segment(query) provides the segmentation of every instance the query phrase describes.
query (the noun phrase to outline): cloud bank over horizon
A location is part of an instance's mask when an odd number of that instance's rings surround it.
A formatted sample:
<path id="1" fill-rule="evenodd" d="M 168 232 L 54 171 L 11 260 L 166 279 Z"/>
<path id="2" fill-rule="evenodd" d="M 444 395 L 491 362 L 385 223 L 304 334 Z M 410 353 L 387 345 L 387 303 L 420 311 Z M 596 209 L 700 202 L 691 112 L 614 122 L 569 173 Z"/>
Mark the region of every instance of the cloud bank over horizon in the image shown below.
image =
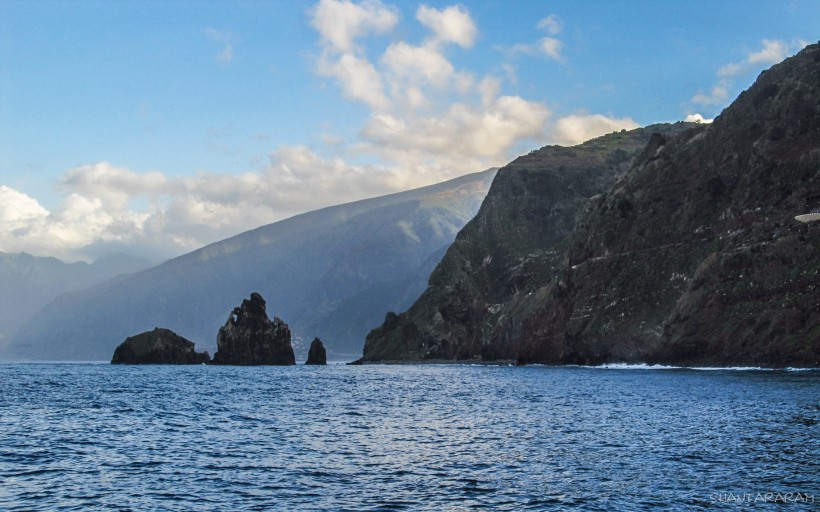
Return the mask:
<path id="1" fill-rule="evenodd" d="M 180 176 L 158 170 L 136 170 L 103 160 L 67 168 L 55 184 L 61 200 L 49 210 L 34 197 L 7 185 L 0 186 L 0 251 L 54 256 L 68 261 L 96 259 L 112 252 L 124 252 L 161 261 L 250 229 L 323 207 L 424 186 L 507 163 L 518 155 L 547 144 L 573 145 L 610 132 L 639 127 L 631 117 L 579 110 L 562 116 L 544 100 L 504 92 L 516 78 L 516 66 L 523 58 L 560 69 L 572 66 L 572 40 L 565 31 L 567 20 L 551 12 L 531 24 L 540 37 L 496 47 L 505 64 L 486 73 L 459 64 L 485 36 L 469 9 L 458 4 L 440 8 L 419 4 L 411 19 L 404 19 L 398 7 L 379 0 L 319 0 L 304 13 L 304 24 L 315 32 L 315 51 L 305 54 L 305 65 L 320 82 L 365 113 L 355 127 L 355 136 L 338 136 L 332 126 L 318 137 L 323 142 L 281 145 L 243 173 L 199 170 L 194 175 Z M 687 119 L 709 122 L 694 107 L 729 103 L 730 79 L 783 59 L 796 45 L 774 40 L 763 40 L 761 49 L 749 54 L 746 60 L 725 65 L 716 72 L 718 83 L 709 90 L 695 93 Z M 210 59 L 226 69 L 240 60 L 240 33 L 205 26 L 201 30 L 210 41 Z M 422 36 L 413 37 L 406 27 L 413 26 Z"/>

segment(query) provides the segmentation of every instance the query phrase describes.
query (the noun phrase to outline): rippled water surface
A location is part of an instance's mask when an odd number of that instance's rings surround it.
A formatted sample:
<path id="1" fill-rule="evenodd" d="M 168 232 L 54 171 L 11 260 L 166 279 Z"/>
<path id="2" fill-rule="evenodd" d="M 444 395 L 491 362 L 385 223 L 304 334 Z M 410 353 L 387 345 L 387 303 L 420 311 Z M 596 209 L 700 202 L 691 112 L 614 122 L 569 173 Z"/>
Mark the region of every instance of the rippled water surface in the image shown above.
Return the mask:
<path id="1" fill-rule="evenodd" d="M 480 366 L 343 366 L 311 367 L 113 366 L 102 364 L 0 364 L 0 510 L 324 510 L 699 510 L 771 505 L 781 510 L 820 510 L 820 376 L 819 372 L 652 370 Z"/>

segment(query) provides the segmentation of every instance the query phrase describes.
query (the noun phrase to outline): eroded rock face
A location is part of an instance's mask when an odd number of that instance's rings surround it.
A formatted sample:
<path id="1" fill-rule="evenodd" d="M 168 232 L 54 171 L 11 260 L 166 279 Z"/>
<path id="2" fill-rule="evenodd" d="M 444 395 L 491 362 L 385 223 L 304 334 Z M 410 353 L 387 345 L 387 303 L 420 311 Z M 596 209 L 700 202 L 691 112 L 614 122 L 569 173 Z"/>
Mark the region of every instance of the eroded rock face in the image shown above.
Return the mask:
<path id="1" fill-rule="evenodd" d="M 201 364 L 210 362 L 210 355 L 206 352 L 195 352 L 195 343 L 178 335 L 169 329 L 157 328 L 152 331 L 145 332 L 128 338 L 116 348 L 110 364 Z"/>
<path id="2" fill-rule="evenodd" d="M 317 337 L 312 342 L 309 349 L 308 358 L 305 364 L 308 365 L 327 365 L 327 359 L 326 350 L 322 341 Z"/>
<path id="3" fill-rule="evenodd" d="M 295 365 L 295 358 L 291 342 L 291 331 L 287 324 L 277 317 L 271 321 L 266 312 L 266 303 L 260 294 L 253 292 L 249 299 L 245 299 L 239 307 L 234 308 L 225 324 L 220 328 L 217 339 L 217 350 L 212 364 L 229 365 Z"/>
<path id="4" fill-rule="evenodd" d="M 516 359 L 518 340 L 514 337 L 493 340 L 493 326 L 522 314 L 518 301 L 554 280 L 564 258 L 564 247 L 560 244 L 573 230 L 579 217 L 608 191 L 654 134 L 673 135 L 692 128 L 695 124 L 679 123 L 613 133 L 574 147 L 548 146 L 521 157 L 499 170 L 489 192 L 476 217 L 463 228 L 429 279 L 429 287 L 408 311 L 400 314 L 388 313 L 383 325 L 366 336 L 363 361 L 420 359 L 455 360 L 483 360 Z"/>
<path id="5" fill-rule="evenodd" d="M 501 168 L 478 215 L 460 233 L 431 278 L 429 288 L 405 314 L 388 314 L 383 325 L 368 334 L 363 360 L 438 359 L 513 359 L 521 363 L 598 364 L 609 362 L 642 362 L 694 366 L 772 366 L 820 367 L 820 223 L 797 223 L 795 216 L 817 209 L 820 197 L 820 44 L 815 44 L 761 74 L 757 81 L 711 124 L 652 136 L 622 175 L 594 194 L 582 178 L 583 167 L 570 165 L 571 151 L 590 160 L 589 170 L 602 178 L 617 173 L 589 143 L 613 150 L 611 135 L 574 148 L 545 148 Z M 538 157 L 551 160 L 551 166 L 536 166 Z"/>

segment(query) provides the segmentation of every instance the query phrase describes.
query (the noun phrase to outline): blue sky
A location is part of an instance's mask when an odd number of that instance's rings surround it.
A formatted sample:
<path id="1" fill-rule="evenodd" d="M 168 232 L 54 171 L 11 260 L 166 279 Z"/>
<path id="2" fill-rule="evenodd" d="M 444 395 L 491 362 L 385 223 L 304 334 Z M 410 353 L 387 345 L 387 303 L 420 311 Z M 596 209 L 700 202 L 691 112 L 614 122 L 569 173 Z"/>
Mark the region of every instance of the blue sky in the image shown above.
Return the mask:
<path id="1" fill-rule="evenodd" d="M 684 119 L 693 114 L 712 119 L 766 68 L 819 39 L 820 1 L 467 1 L 463 2 L 317 1 L 6 1 L 0 2 L 0 252 L 24 251 L 72 260 L 91 259 L 119 250 L 160 260 L 254 227 L 317 208 L 433 183 L 507 162 L 517 155 L 550 143 L 571 144 L 617 129 Z"/>

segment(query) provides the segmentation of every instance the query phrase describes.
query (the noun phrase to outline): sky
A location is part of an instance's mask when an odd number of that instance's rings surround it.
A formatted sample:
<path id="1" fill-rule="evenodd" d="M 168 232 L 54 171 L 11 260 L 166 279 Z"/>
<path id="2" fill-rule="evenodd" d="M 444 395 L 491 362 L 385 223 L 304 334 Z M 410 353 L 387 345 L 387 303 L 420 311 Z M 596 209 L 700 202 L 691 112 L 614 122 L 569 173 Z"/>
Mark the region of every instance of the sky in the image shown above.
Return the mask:
<path id="1" fill-rule="evenodd" d="M 369 0 L 98 1 L 3 0 L 0 4 L 0 250 L 86 261 L 119 252 L 161 261 L 252 228 L 323 207 L 424 186 L 507 163 L 519 155 L 549 144 L 572 145 L 609 132 L 661 122 L 713 119 L 764 70 L 820 38 L 820 2 L 813 0 L 630 1 L 468 0 L 462 2 Z"/>

